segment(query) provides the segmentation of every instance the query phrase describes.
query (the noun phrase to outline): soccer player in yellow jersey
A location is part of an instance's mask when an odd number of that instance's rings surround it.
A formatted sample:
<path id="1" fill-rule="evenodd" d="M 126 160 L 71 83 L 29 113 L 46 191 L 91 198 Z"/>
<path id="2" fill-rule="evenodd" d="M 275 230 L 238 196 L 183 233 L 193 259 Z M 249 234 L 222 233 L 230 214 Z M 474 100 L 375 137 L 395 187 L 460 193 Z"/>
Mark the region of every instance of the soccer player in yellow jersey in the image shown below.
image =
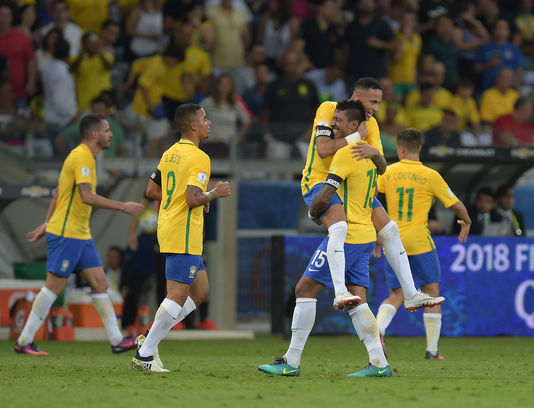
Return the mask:
<path id="1" fill-rule="evenodd" d="M 414 279 L 423 290 L 433 296 L 439 296 L 440 264 L 434 244 L 427 226 L 428 212 L 437 197 L 447 207 L 451 208 L 459 219 L 461 230 L 458 238 L 460 242 L 465 242 L 469 232 L 471 221 L 464 205 L 454 194 L 438 172 L 423 165 L 419 160 L 423 134 L 417 129 L 410 128 L 400 131 L 397 137 L 397 151 L 400 161 L 388 167 L 385 174 L 378 179 L 378 190 L 385 195 L 389 213 L 398 224 L 401 238 L 407 253 Z M 390 266 L 386 262 L 386 278 L 391 291 L 390 297 L 381 304 L 377 316 L 381 337 L 385 334 L 386 329 L 402 303 L 403 295 L 401 287 Z M 426 359 L 444 359 L 438 353 L 438 343 L 441 326 L 441 305 L 426 307 L 423 316 L 427 339 Z"/>
<path id="2" fill-rule="evenodd" d="M 228 182 L 217 182 L 212 190 L 206 191 L 210 176 L 210 157 L 198 148 L 200 141 L 209 137 L 210 123 L 200 105 L 192 104 L 184 104 L 176 109 L 174 120 L 182 135 L 181 139 L 164 153 L 157 168 L 147 186 L 147 197 L 156 198 L 161 187 L 161 206 L 159 212 L 157 234 L 161 253 L 166 254 L 167 295 L 156 313 L 154 323 L 132 361 L 132 367 L 145 371 L 168 372 L 155 355 L 157 346 L 167 333 L 189 313 L 188 302 L 192 302 L 190 297 L 191 287 L 199 270 L 205 271 L 201 256 L 203 247 L 203 211 L 207 210 L 212 200 L 229 196 L 230 188 Z M 203 277 L 208 281 L 204 271 Z"/>
<path id="3" fill-rule="evenodd" d="M 84 117 L 80 123 L 81 144 L 72 151 L 65 160 L 59 178 L 58 186 L 52 200 L 44 223 L 26 236 L 28 242 L 34 242 L 46 235 L 48 246 L 46 283 L 34 300 L 31 313 L 15 345 L 15 352 L 36 355 L 49 354 L 40 350 L 33 342 L 34 335 L 43 322 L 57 296 L 64 290 L 68 278 L 74 271 L 81 271 L 91 287 L 93 303 L 103 322 L 114 353 L 120 353 L 135 347 L 133 339 L 124 339 L 119 329 L 112 304 L 107 293 L 108 284 L 101 260 L 91 237 L 89 223 L 92 207 L 120 210 L 133 216 L 141 214 L 142 206 L 137 202 L 121 202 L 108 199 L 96 194 L 96 179 L 95 156 L 102 150 L 109 148 L 112 135 L 109 124 L 104 116 L 91 114 Z"/>
<path id="4" fill-rule="evenodd" d="M 369 259 L 376 241 L 376 233 L 371 217 L 377 178 L 377 168 L 370 158 L 355 161 L 351 156 L 351 148 L 347 146 L 336 152 L 322 186 L 312 203 L 310 211 L 313 216 L 318 217 L 326 211 L 336 191 L 344 198 L 348 228 L 348 233 L 343 247 L 347 258 L 345 280 L 351 293 L 360 301 L 359 305 L 348 305 L 350 316 L 360 338 L 364 342 L 369 354 L 369 365 L 362 370 L 348 376 L 365 377 L 376 377 L 391 376 L 391 371 L 381 346 L 376 320 L 366 302 L 366 289 L 369 285 Z M 291 343 L 284 357 L 277 357 L 273 363 L 259 366 L 259 370 L 270 374 L 286 376 L 299 376 L 301 355 L 315 320 L 317 295 L 325 286 L 334 287 L 326 258 L 327 243 L 330 238 L 325 238 L 316 250 L 295 289 L 296 304 L 291 327 L 292 331 Z M 360 101 L 349 101 L 338 102 L 332 123 L 334 141 L 354 133 L 365 119 L 366 114 Z"/>
<path id="5" fill-rule="evenodd" d="M 379 175 L 383 173 L 387 165 L 383 155 L 378 126 L 373 116 L 378 110 L 382 97 L 382 90 L 375 78 L 365 77 L 356 82 L 354 92 L 350 99 L 362 101 L 366 114 L 366 122 L 359 127 L 359 131 L 342 138 L 333 138 L 333 133 L 329 126 L 336 108 L 336 102 L 325 102 L 318 108 L 315 119 L 306 163 L 301 184 L 304 201 L 310 207 L 314 197 L 318 194 L 329 171 L 330 163 L 335 152 L 349 144 L 357 160 L 371 158 L 377 167 Z M 434 299 L 415 288 L 407 257 L 399 236 L 397 225 L 389 217 L 378 200 L 373 200 L 373 213 L 372 220 L 382 242 L 387 257 L 400 280 L 406 298 L 405 306 L 409 311 L 429 305 L 434 305 L 443 300 Z M 328 209 L 317 222 L 322 222 L 328 230 L 330 238 L 328 242 L 327 255 L 334 287 L 334 309 L 342 310 L 347 304 L 357 304 L 358 301 L 348 290 L 344 283 L 345 259 L 343 245 L 347 232 L 347 224 L 342 200 L 338 195 L 334 195 Z M 363 137 L 368 143 L 355 143 Z"/>

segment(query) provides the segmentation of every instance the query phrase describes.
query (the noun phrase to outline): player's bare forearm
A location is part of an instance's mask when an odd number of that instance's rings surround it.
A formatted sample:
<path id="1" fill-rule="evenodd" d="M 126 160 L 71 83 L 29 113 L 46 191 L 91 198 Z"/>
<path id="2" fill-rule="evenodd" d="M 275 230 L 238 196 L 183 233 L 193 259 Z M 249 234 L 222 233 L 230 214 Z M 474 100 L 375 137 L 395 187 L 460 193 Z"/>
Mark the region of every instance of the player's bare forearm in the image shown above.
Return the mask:
<path id="1" fill-rule="evenodd" d="M 330 156 L 334 155 L 338 150 L 344 147 L 348 144 L 345 138 L 332 139 L 327 137 L 316 137 L 316 144 L 319 157 L 323 159 Z"/>
<path id="2" fill-rule="evenodd" d="M 52 197 L 47 213 L 45 220 L 46 223 L 48 223 L 54 212 L 56 207 L 58 195 L 58 188 L 56 187 L 55 191 Z"/>
<path id="3" fill-rule="evenodd" d="M 336 191 L 336 189 L 332 186 L 327 184 L 323 184 L 321 191 L 319 193 L 314 199 L 310 208 L 310 215 L 315 218 L 319 218 L 328 208 L 328 206 L 332 198 Z"/>
<path id="4" fill-rule="evenodd" d="M 145 195 L 149 198 L 156 201 L 161 201 L 162 197 L 162 193 L 161 186 L 156 183 L 150 179 L 149 179 L 146 186 Z"/>
<path id="5" fill-rule="evenodd" d="M 384 174 L 386 170 L 387 166 L 387 162 L 384 156 L 382 155 L 378 155 L 376 156 L 372 156 L 372 160 L 376 167 L 377 167 L 378 173 L 380 175 Z"/>
<path id="6" fill-rule="evenodd" d="M 58 189 L 56 188 L 50 203 L 44 222 L 38 226 L 32 231 L 26 234 L 26 238 L 27 242 L 32 243 L 37 241 L 42 238 L 45 234 L 47 225 L 55 210 L 56 204 L 57 203 Z"/>
<path id="7" fill-rule="evenodd" d="M 228 183 L 219 181 L 212 190 L 206 192 L 202 191 L 199 187 L 190 185 L 187 186 L 186 195 L 186 202 L 189 207 L 192 208 L 203 206 L 208 203 L 217 198 L 222 198 L 226 197 L 230 195 L 230 188 Z"/>
<path id="8" fill-rule="evenodd" d="M 142 211 L 144 207 L 140 204 L 135 202 L 124 202 L 108 199 L 93 192 L 92 187 L 90 183 L 80 183 L 78 187 L 81 199 L 83 203 L 98 208 L 103 208 L 122 211 L 133 216 L 139 215 Z"/>
<path id="9" fill-rule="evenodd" d="M 469 232 L 471 224 L 472 223 L 464 204 L 460 200 L 451 207 L 455 214 L 460 220 L 457 221 L 461 228 L 458 238 L 459 242 L 466 242 Z"/>

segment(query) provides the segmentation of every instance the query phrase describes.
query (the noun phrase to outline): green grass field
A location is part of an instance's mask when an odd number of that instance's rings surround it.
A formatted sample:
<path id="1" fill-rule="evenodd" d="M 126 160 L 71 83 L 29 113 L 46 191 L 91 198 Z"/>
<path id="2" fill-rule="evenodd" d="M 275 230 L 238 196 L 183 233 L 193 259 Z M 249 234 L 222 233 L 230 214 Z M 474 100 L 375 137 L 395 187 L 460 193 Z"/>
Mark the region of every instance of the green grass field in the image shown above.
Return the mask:
<path id="1" fill-rule="evenodd" d="M 440 407 L 534 407 L 534 338 L 446 338 L 440 340 L 440 353 L 448 358 L 444 361 L 424 361 L 424 338 L 388 338 L 387 343 L 393 374 L 391 378 L 348 379 L 345 375 L 358 370 L 368 362 L 363 344 L 353 337 L 311 337 L 303 356 L 301 377 L 275 377 L 259 372 L 256 367 L 285 352 L 289 341 L 277 336 L 263 336 L 250 341 L 164 341 L 160 346 L 160 356 L 171 373 L 163 374 L 141 372 L 131 369 L 129 362 L 132 352 L 114 356 L 106 342 L 40 342 L 39 346 L 51 353 L 47 358 L 14 354 L 12 342 L 0 341 L 0 407 L 125 407 L 154 408 L 167 406 L 182 407 L 366 407 L 413 407 L 417 406 Z"/>

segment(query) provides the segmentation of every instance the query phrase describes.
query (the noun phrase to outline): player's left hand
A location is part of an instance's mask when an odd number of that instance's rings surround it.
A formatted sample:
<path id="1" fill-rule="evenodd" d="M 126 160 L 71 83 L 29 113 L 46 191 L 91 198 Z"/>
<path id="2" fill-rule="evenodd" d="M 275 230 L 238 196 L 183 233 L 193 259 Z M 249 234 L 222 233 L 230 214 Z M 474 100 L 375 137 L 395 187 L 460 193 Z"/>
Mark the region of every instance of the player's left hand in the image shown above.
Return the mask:
<path id="1" fill-rule="evenodd" d="M 372 254 L 373 257 L 378 259 L 380 258 L 382 254 L 381 249 L 382 244 L 380 238 L 377 237 L 377 240 L 374 248 Z"/>
<path id="2" fill-rule="evenodd" d="M 308 213 L 307 214 L 309 219 L 310 219 L 315 223 L 318 225 L 322 225 L 322 223 L 319 219 L 312 216 L 309 210 L 308 209 Z"/>
<path id="3" fill-rule="evenodd" d="M 464 220 L 457 220 L 457 222 L 461 227 L 460 234 L 459 232 L 458 239 L 460 243 L 465 243 L 467 239 L 469 232 L 471 224 L 467 224 Z"/>
<path id="4" fill-rule="evenodd" d="M 210 206 L 210 202 L 206 202 L 208 203 L 205 203 L 203 209 L 204 213 L 209 213 Z"/>
<path id="5" fill-rule="evenodd" d="M 48 224 L 44 223 L 40 225 L 36 228 L 36 229 L 26 234 L 26 241 L 30 243 L 36 242 L 37 241 L 43 237 L 45 233 L 47 225 Z"/>
<path id="6" fill-rule="evenodd" d="M 379 153 L 377 148 L 367 143 L 357 143 L 352 145 L 351 146 L 351 154 L 353 158 L 360 160 L 378 155 Z"/>

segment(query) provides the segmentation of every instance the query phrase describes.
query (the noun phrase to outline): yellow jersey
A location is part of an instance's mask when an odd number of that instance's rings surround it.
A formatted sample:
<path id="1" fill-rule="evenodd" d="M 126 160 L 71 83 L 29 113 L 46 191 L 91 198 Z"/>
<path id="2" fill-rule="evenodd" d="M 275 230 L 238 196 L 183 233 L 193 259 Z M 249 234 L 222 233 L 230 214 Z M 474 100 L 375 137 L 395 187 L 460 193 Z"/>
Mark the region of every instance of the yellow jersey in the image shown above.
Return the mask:
<path id="1" fill-rule="evenodd" d="M 452 101 L 453 96 L 451 92 L 446 89 L 439 87 L 434 93 L 432 104 L 440 109 L 450 109 Z M 414 88 L 408 95 L 405 102 L 405 106 L 418 105 L 420 102 L 421 97 L 419 88 Z"/>
<path id="2" fill-rule="evenodd" d="M 96 54 L 92 56 L 85 56 L 80 63 L 77 70 L 74 75 L 75 84 L 77 95 L 78 108 L 79 112 L 90 109 L 90 103 L 92 99 L 99 95 L 103 91 L 111 89 L 111 71 L 104 66 L 100 56 Z M 103 57 L 111 63 L 115 60 L 109 52 L 105 52 Z M 71 61 L 75 59 L 74 57 Z"/>
<path id="3" fill-rule="evenodd" d="M 101 31 L 102 24 L 109 18 L 109 0 L 67 0 L 70 14 L 72 21 L 82 28 L 84 32 L 91 31 L 98 33 Z"/>
<path id="4" fill-rule="evenodd" d="M 201 150 L 192 142 L 184 139 L 177 142 L 164 153 L 158 166 L 161 173 L 161 182 L 162 196 L 158 219 L 157 235 L 160 248 L 160 252 L 197 255 L 201 255 L 203 248 L 203 206 L 191 208 L 187 205 L 186 198 L 187 185 L 196 186 L 205 192 L 209 181 L 211 166 L 209 156 Z"/>
<path id="5" fill-rule="evenodd" d="M 452 100 L 451 109 L 456 115 L 459 120 L 460 124 L 459 123 L 460 130 L 465 130 L 468 124 L 477 125 L 480 123 L 480 117 L 476 103 L 473 97 L 464 98 L 459 95 L 454 95 Z"/>
<path id="6" fill-rule="evenodd" d="M 402 51 L 398 58 L 392 58 L 388 76 L 393 82 L 401 84 L 411 84 L 416 82 L 417 61 L 422 49 L 422 40 L 419 34 L 415 33 L 408 38 L 405 38 L 401 32 L 397 32 L 395 37 L 399 40 L 402 40 Z"/>
<path id="7" fill-rule="evenodd" d="M 487 90 L 482 94 L 480 102 L 480 116 L 481 120 L 490 123 L 494 122 L 499 117 L 513 112 L 515 103 L 520 96 L 520 93 L 514 89 L 509 89 L 504 95 L 498 88 L 494 87 Z"/>
<path id="8" fill-rule="evenodd" d="M 140 115 L 147 118 L 152 118 L 150 111 L 141 90 L 137 86 L 132 103 L 132 112 L 137 115 Z M 150 67 L 157 59 L 162 57 L 158 54 L 151 56 L 134 60 L 131 65 L 131 70 L 140 77 L 144 72 L 148 71 Z M 162 90 L 157 84 L 146 88 L 149 100 L 155 104 L 161 104 L 162 102 L 161 98 Z"/>
<path id="9" fill-rule="evenodd" d="M 305 167 L 302 172 L 303 176 L 301 180 L 301 188 L 303 196 L 315 185 L 324 181 L 329 172 L 330 165 L 332 161 L 333 156 L 322 158 L 318 155 L 315 135 L 317 126 L 321 122 L 328 122 L 329 125 L 332 122 L 337 102 L 326 101 L 320 105 L 316 112 Z M 373 117 L 366 122 L 368 133 L 365 141 L 377 148 L 382 155 L 383 151 L 381 142 L 379 129 L 376 121 Z"/>
<path id="10" fill-rule="evenodd" d="M 398 225 L 401 239 L 408 255 L 415 255 L 429 252 L 435 248 L 431 235 L 427 227 L 428 214 L 432 205 L 437 197 L 447 208 L 457 203 L 458 199 L 438 172 L 423 165 L 420 161 L 402 160 L 387 167 L 386 171 L 378 180 L 378 191 L 385 194 L 388 214 Z"/>
<path id="11" fill-rule="evenodd" d="M 331 165 L 328 172 L 339 177 L 343 180 L 338 188 L 337 193 L 342 200 L 348 225 L 348 232 L 344 243 L 355 244 L 362 244 L 376 241 L 376 232 L 371 219 L 372 210 L 372 206 L 375 194 L 378 170 L 371 159 L 356 160 L 352 157 L 350 146 L 346 146 L 336 152 L 332 159 Z M 365 143 L 362 140 L 357 143 Z"/>
<path id="12" fill-rule="evenodd" d="M 65 160 L 59 176 L 56 206 L 45 231 L 59 236 L 78 239 L 91 239 L 89 221 L 93 206 L 83 203 L 77 185 L 83 183 L 87 183 L 91 184 L 93 192 L 95 192 L 97 183 L 95 159 L 92 153 L 87 145 L 82 143 L 72 150 Z"/>

